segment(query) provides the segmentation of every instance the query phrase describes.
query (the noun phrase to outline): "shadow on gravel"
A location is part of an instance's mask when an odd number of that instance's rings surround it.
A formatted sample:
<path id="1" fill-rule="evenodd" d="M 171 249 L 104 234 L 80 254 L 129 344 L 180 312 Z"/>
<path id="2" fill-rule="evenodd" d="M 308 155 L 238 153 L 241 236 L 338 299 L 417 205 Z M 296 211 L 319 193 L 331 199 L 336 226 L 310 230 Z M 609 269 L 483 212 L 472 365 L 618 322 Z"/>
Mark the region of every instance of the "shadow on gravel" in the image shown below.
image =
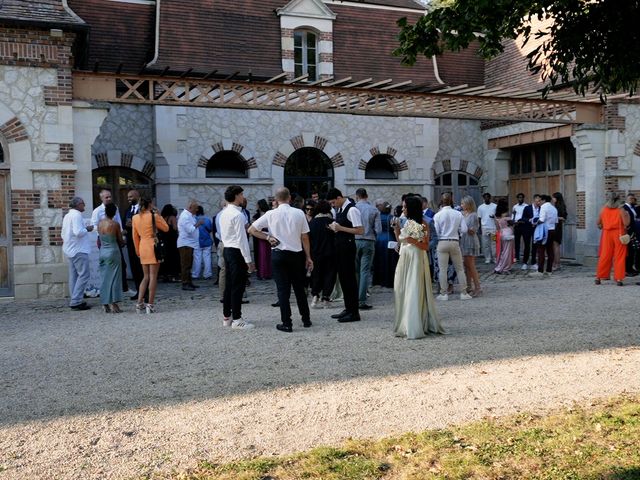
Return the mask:
<path id="1" fill-rule="evenodd" d="M 62 416 L 156 406 L 221 397 L 302 384 L 398 375 L 487 361 L 538 355 L 577 352 L 638 345 L 640 322 L 636 314 L 639 288 L 632 284 L 623 289 L 610 285 L 593 286 L 591 278 L 566 274 L 543 280 L 524 279 L 518 276 L 485 283 L 485 296 L 468 302 L 457 300 L 438 304 L 438 311 L 449 334 L 412 341 L 394 337 L 391 331 L 393 320 L 393 291 L 375 288 L 371 300 L 376 309 L 362 313 L 363 322 L 342 325 L 328 317 L 337 310 L 313 311 L 311 330 L 298 327 L 299 317 L 295 315 L 293 335 L 275 331 L 279 311 L 269 306 L 275 296 L 271 282 L 254 282 L 244 316 L 254 320 L 258 328 L 252 331 L 233 331 L 221 326 L 217 287 L 208 284 L 195 296 L 187 296 L 175 286 L 162 285 L 157 315 L 102 314 L 95 300 L 91 312 L 70 312 L 63 301 L 0 305 L 3 312 L 0 322 L 0 427 L 37 419 L 54 419 Z"/>

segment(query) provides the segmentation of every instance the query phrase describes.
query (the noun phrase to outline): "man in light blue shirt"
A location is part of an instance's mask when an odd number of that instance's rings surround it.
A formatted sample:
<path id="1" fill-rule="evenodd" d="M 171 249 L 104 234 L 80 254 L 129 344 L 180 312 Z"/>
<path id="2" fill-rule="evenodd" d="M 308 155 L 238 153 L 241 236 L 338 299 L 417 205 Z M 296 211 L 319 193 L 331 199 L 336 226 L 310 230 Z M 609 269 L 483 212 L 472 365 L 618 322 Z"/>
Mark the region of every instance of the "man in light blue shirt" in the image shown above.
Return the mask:
<path id="1" fill-rule="evenodd" d="M 79 197 L 74 197 L 69 204 L 70 209 L 63 219 L 61 235 L 63 242 L 63 251 L 69 262 L 69 288 L 71 299 L 69 304 L 71 309 L 76 310 L 87 310 L 91 307 L 83 301 L 85 288 L 90 278 L 89 255 L 91 248 L 87 233 L 92 231 L 94 228 L 92 224 L 86 226 L 81 214 L 85 209 L 85 203 L 83 199 Z"/>
<path id="2" fill-rule="evenodd" d="M 359 279 L 359 309 L 366 310 L 373 308 L 366 303 L 366 294 L 369 287 L 375 251 L 375 243 L 377 235 L 382 231 L 381 222 L 380 211 L 368 202 L 368 196 L 365 188 L 360 188 L 356 190 L 356 207 L 360 213 L 362 224 L 364 228 L 363 235 L 355 235 L 356 249 L 356 273 Z"/>

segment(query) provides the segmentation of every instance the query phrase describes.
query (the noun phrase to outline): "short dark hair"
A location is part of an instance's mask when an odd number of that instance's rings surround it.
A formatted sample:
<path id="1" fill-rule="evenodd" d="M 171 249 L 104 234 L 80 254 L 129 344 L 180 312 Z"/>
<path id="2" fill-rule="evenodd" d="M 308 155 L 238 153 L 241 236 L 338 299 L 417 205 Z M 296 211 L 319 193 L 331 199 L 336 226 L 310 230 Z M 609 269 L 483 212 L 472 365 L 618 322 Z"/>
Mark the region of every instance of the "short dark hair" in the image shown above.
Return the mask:
<path id="1" fill-rule="evenodd" d="M 523 198 L 525 197 L 524 193 L 519 193 L 515 196 L 518 198 L 519 197 L 523 197 Z"/>
<path id="2" fill-rule="evenodd" d="M 328 201 L 324 200 L 319 200 L 315 208 L 315 210 L 314 214 L 329 214 L 331 211 L 331 206 Z"/>
<path id="3" fill-rule="evenodd" d="M 109 219 L 113 219 L 117 211 L 117 208 L 115 204 L 112 203 L 105 206 L 105 214 Z"/>
<path id="4" fill-rule="evenodd" d="M 358 198 L 368 198 L 367 192 L 365 188 L 358 188 L 355 193 Z"/>
<path id="5" fill-rule="evenodd" d="M 227 202 L 234 202 L 236 198 L 236 196 L 244 191 L 243 188 L 237 185 L 234 185 L 227 187 L 226 191 L 225 189 L 224 197 Z"/>
<path id="6" fill-rule="evenodd" d="M 202 206 L 200 204 L 197 208 L 196 215 L 200 216 L 204 215 L 204 211 Z"/>
<path id="7" fill-rule="evenodd" d="M 343 197 L 342 193 L 339 189 L 335 188 L 331 188 L 327 193 L 326 199 L 329 200 L 334 200 L 338 197 Z"/>
<path id="8" fill-rule="evenodd" d="M 487 192 L 483 193 L 482 197 L 484 198 L 488 196 L 491 197 L 491 194 Z"/>

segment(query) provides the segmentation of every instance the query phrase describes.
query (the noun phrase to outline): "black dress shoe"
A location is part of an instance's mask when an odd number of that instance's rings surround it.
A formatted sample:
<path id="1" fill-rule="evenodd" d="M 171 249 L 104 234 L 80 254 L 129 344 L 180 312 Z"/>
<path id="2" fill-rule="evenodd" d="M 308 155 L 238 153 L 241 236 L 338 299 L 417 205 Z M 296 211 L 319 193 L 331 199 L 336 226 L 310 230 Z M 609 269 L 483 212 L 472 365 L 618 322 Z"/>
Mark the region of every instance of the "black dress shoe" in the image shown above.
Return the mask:
<path id="1" fill-rule="evenodd" d="M 350 313 L 338 319 L 338 322 L 343 323 L 360 321 L 361 319 L 359 315 L 360 314 L 356 314 Z"/>
<path id="2" fill-rule="evenodd" d="M 331 315 L 331 318 L 335 319 L 339 319 L 349 314 L 350 313 L 346 310 L 343 310 L 343 311 L 337 314 Z"/>
<path id="3" fill-rule="evenodd" d="M 73 310 L 75 310 L 82 311 L 91 309 L 91 307 L 85 302 L 82 303 L 77 305 L 71 306 L 69 307 Z"/>
<path id="4" fill-rule="evenodd" d="M 284 332 L 291 333 L 292 331 L 292 326 L 288 326 L 283 324 L 277 324 L 276 326 L 277 330 Z"/>
<path id="5" fill-rule="evenodd" d="M 194 291 L 196 288 L 194 286 L 187 284 L 182 286 L 182 290 L 190 291 Z"/>
<path id="6" fill-rule="evenodd" d="M 276 303 L 272 303 L 271 306 L 274 307 L 280 307 L 280 303 L 278 302 L 274 302 Z"/>
<path id="7" fill-rule="evenodd" d="M 312 322 L 309 320 L 305 321 L 303 321 L 303 327 L 306 328 L 310 328 L 312 326 Z"/>
<path id="8" fill-rule="evenodd" d="M 198 285 L 196 285 L 192 283 L 188 284 L 195 289 L 200 288 L 200 286 Z"/>
<path id="9" fill-rule="evenodd" d="M 365 303 L 366 304 L 360 304 L 359 307 L 360 310 L 369 310 L 373 308 L 372 306 Z"/>
<path id="10" fill-rule="evenodd" d="M 243 300 L 242 299 L 241 304 L 248 304 L 251 302 L 248 300 Z"/>
<path id="11" fill-rule="evenodd" d="M 138 299 L 138 295 L 134 295 L 130 297 L 130 300 L 136 300 Z"/>

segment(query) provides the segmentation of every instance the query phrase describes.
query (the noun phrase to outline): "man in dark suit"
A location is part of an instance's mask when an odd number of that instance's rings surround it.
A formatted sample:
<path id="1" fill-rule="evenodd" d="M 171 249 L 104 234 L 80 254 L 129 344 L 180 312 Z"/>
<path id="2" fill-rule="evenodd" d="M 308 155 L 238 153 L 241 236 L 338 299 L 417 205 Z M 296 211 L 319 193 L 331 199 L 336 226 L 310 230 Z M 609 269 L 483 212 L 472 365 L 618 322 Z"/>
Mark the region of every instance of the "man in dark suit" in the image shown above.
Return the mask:
<path id="1" fill-rule="evenodd" d="M 358 294 L 355 266 L 356 250 L 355 235 L 362 235 L 364 231 L 359 210 L 355 206 L 355 202 L 342 196 L 341 191 L 332 187 L 327 194 L 327 199 L 335 211 L 335 221 L 328 226 L 336 233 L 335 240 L 338 276 L 343 292 L 345 308 L 340 314 L 331 315 L 341 323 L 360 321 Z"/>
<path id="2" fill-rule="evenodd" d="M 536 194 L 533 198 L 533 203 L 524 207 L 520 220 L 516 223 L 516 227 L 521 235 L 524 246 L 524 250 L 521 270 L 528 270 L 529 266 L 529 259 L 531 254 L 531 266 L 532 265 L 536 264 L 536 255 L 531 253 L 531 246 L 534 228 L 534 218 L 536 221 L 539 214 L 540 195 Z M 524 202 L 524 194 L 522 199 Z"/>
<path id="3" fill-rule="evenodd" d="M 143 273 L 139 257 L 136 255 L 132 232 L 132 219 L 134 215 L 138 213 L 140 195 L 137 190 L 132 190 L 128 192 L 127 197 L 129 207 L 125 215 L 125 222 L 126 242 L 130 267 L 135 285 L 136 291 L 132 297 L 131 295 L 131 300 L 137 300 L 137 294 L 141 282 L 143 278 Z"/>

